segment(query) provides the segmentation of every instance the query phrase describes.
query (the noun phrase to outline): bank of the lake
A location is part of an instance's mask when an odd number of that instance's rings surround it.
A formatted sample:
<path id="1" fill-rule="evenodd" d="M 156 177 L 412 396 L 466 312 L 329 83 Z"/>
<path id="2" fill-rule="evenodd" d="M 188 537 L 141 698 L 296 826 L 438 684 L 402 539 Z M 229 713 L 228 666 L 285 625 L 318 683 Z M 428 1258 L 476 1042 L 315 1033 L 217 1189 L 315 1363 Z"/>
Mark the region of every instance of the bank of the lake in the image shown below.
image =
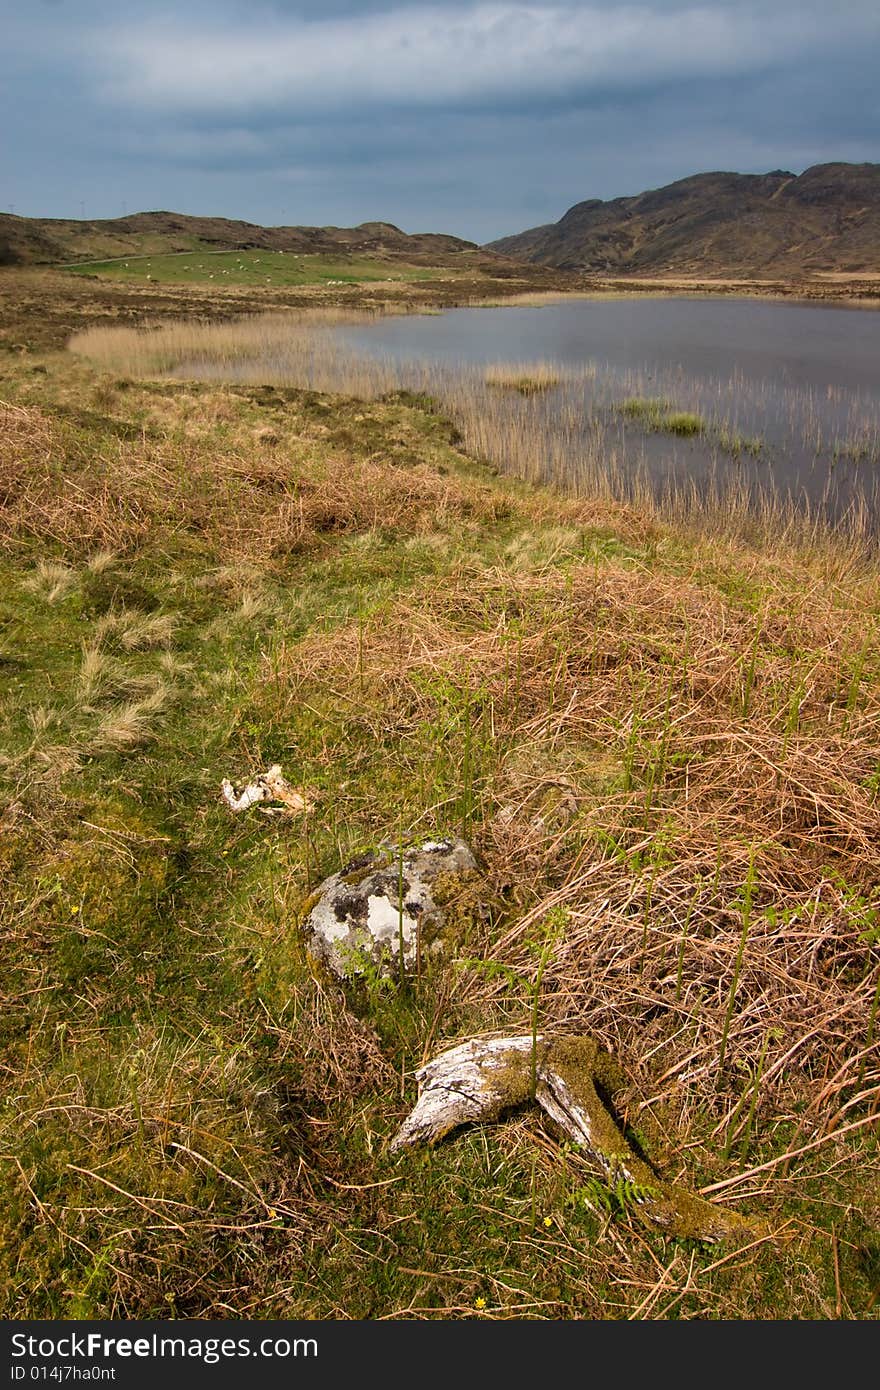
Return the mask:
<path id="1" fill-rule="evenodd" d="M 878 776 L 880 571 L 864 546 L 834 532 L 685 526 L 601 492 L 569 497 L 505 474 L 461 439 L 437 402 L 394 387 L 362 394 L 277 383 L 177 379 L 125 363 L 117 340 L 105 362 L 40 346 L 41 323 L 74 311 L 34 294 L 21 292 L 15 351 L 0 357 L 0 693 L 0 927 L 3 931 L 0 1294 L 6 1317 L 357 1318 L 876 1317 L 878 1282 Z M 756 1221 L 752 1236 L 717 1247 L 672 1240 L 641 1224 L 638 1195 L 560 1144 L 528 1107 L 503 1126 L 465 1131 L 427 1154 L 390 1154 L 387 1143 L 414 1099 L 414 1069 L 442 1044 L 475 1032 L 528 1030 L 536 1016 L 542 1029 L 597 1037 L 622 1064 L 619 1117 L 661 1178 L 679 1180 Z M 397 989 L 372 976 L 345 988 L 311 969 L 300 927 L 321 879 L 386 836 L 414 838 L 462 833 L 480 862 L 473 890 L 453 901 L 455 951 Z M 307 817 L 232 816 L 218 790 L 278 763 L 315 806 Z M 202 300 L 144 296 L 137 313 L 165 319 L 168 343 L 193 348 L 177 321 L 209 315 Z M 505 401 L 546 399 L 545 381 L 523 390 L 482 375 L 484 390 Z M 136 311 L 103 288 L 105 320 Z"/>
<path id="2" fill-rule="evenodd" d="M 454 420 L 469 451 L 514 475 L 580 496 L 598 496 L 709 529 L 731 522 L 777 534 L 795 524 L 803 533 L 828 526 L 873 545 L 880 527 L 880 394 L 873 365 L 880 353 L 880 317 L 838 309 L 725 300 L 546 298 L 539 304 L 437 310 L 424 304 L 407 314 L 388 304 L 368 309 L 325 308 L 219 324 L 179 325 L 145 334 L 129 330 L 92 330 L 75 338 L 71 347 L 94 362 L 205 380 L 274 383 L 377 397 L 396 389 L 430 397 Z"/>

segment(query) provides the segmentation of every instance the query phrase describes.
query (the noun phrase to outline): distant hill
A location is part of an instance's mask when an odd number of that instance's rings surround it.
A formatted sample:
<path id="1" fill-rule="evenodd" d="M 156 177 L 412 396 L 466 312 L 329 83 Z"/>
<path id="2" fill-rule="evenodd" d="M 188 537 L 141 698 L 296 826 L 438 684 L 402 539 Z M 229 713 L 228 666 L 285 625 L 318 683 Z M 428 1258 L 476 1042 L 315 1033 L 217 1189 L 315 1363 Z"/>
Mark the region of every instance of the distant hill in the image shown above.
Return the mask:
<path id="1" fill-rule="evenodd" d="M 558 221 L 491 242 L 486 249 L 536 264 L 563 270 L 625 274 L 680 274 L 793 278 L 818 272 L 880 272 L 880 164 L 832 164 L 814 166 L 799 176 L 780 170 L 758 176 L 719 172 L 700 174 L 633 197 L 578 202 Z"/>
<path id="2" fill-rule="evenodd" d="M 109 220 L 35 219 L 0 213 L 0 265 L 64 264 L 139 255 L 156 255 L 182 251 L 262 250 L 323 254 L 368 254 L 434 265 L 453 263 L 465 253 L 479 261 L 492 259 L 473 243 L 451 236 L 430 233 L 409 235 L 389 223 L 371 222 L 352 228 L 290 226 L 269 228 L 241 221 L 155 211 Z"/>

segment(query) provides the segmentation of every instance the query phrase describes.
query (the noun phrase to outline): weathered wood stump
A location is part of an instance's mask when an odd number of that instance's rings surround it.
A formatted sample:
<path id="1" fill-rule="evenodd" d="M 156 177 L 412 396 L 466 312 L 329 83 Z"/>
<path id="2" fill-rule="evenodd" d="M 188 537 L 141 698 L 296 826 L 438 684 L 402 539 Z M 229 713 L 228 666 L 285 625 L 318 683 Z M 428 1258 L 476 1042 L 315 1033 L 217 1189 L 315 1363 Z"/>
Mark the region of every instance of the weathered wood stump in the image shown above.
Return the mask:
<path id="1" fill-rule="evenodd" d="M 615 1059 L 592 1038 L 581 1036 L 554 1038 L 523 1036 L 477 1037 L 440 1054 L 417 1072 L 420 1099 L 390 1144 L 394 1150 L 422 1143 L 433 1144 L 464 1123 L 496 1121 L 505 1111 L 535 1100 L 564 1135 L 600 1165 L 612 1189 L 623 1192 L 628 1207 L 645 1222 L 675 1236 L 710 1241 L 755 1231 L 755 1226 L 737 1213 L 712 1205 L 677 1185 L 663 1182 L 633 1150 L 601 1098 L 597 1086 L 612 1095 L 620 1090 L 625 1078 Z"/>

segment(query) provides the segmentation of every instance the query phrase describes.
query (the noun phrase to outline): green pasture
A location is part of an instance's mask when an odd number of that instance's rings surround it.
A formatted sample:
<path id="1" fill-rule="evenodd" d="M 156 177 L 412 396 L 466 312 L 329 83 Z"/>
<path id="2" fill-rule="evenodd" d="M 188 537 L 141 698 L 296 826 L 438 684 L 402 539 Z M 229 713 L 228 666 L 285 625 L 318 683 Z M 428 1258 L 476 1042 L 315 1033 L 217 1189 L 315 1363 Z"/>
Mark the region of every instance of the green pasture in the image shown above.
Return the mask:
<path id="1" fill-rule="evenodd" d="M 409 282 L 434 279 L 443 274 L 440 269 L 385 261 L 375 257 L 329 257 L 307 253 L 254 251 L 206 252 L 202 251 L 148 256 L 135 256 L 83 263 L 67 268 L 74 274 L 161 284 L 200 284 L 212 281 L 220 285 L 255 287 L 262 286 L 294 286 L 320 284 L 349 284 L 384 281 Z"/>

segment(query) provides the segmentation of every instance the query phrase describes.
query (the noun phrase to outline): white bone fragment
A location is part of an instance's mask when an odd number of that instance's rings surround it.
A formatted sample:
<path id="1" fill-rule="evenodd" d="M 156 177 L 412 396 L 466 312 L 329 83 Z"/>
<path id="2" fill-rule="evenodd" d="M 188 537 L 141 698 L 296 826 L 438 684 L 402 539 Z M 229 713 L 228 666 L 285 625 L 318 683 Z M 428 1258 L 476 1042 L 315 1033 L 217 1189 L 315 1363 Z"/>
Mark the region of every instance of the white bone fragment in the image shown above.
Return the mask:
<path id="1" fill-rule="evenodd" d="M 390 1148 L 395 1149 L 419 1143 L 433 1143 L 464 1123 L 497 1120 L 503 1110 L 529 1099 L 532 1038 L 528 1037 L 476 1038 L 439 1055 L 416 1073 L 419 1085 L 419 1101 L 393 1140 Z"/>
<path id="2" fill-rule="evenodd" d="M 224 778 L 221 784 L 222 795 L 228 807 L 234 812 L 244 811 L 263 801 L 269 800 L 281 802 L 284 808 L 293 813 L 303 813 L 313 809 L 312 804 L 284 778 L 280 765 L 275 764 L 238 792 L 229 779 Z M 277 813 L 278 808 L 262 808 L 269 813 Z"/>

